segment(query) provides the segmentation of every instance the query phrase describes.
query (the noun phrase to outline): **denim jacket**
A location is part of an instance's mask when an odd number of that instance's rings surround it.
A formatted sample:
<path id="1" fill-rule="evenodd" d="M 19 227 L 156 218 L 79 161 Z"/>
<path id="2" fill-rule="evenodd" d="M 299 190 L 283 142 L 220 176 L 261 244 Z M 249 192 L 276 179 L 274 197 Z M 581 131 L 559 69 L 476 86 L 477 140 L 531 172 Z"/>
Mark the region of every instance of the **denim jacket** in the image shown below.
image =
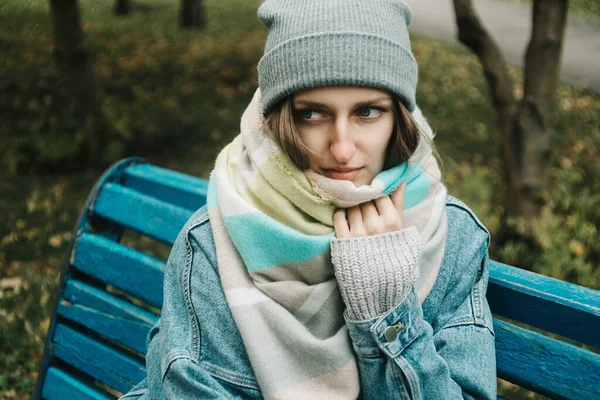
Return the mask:
<path id="1" fill-rule="evenodd" d="M 414 290 L 399 304 L 384 314 L 367 321 L 346 321 L 360 371 L 361 399 L 496 399 L 496 373 L 494 336 L 491 313 L 485 296 L 488 280 L 488 248 L 490 237 L 488 231 L 467 206 L 452 196 L 447 197 L 448 232 L 443 261 L 435 285 L 421 306 Z M 150 331 L 147 339 L 148 349 L 146 357 L 147 377 L 121 399 L 227 399 L 231 398 L 258 399 L 262 397 L 239 332 L 227 304 L 218 273 L 215 247 L 207 212 L 204 206 L 192 216 L 180 233 L 174 245 L 165 270 L 163 309 L 160 320 Z"/>

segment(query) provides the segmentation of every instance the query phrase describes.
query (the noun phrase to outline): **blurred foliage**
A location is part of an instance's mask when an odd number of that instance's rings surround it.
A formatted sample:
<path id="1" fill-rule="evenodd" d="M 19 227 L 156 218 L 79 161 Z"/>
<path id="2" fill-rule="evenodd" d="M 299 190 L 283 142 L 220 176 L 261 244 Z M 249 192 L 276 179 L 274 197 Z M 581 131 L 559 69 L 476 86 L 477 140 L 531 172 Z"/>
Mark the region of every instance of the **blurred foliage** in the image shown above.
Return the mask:
<path id="1" fill-rule="evenodd" d="M 221 130 L 237 130 L 237 123 L 233 117 L 242 111 L 241 105 L 251 96 L 256 83 L 256 64 L 261 56 L 264 43 L 264 30 L 255 16 L 257 1 L 230 1 L 216 7 L 217 1 L 206 1 L 208 27 L 202 32 L 182 32 L 177 27 L 177 5 L 163 1 L 153 0 L 137 5 L 131 19 L 116 18 L 111 15 L 112 2 L 80 1 L 87 46 L 91 49 L 95 62 L 95 69 L 103 89 L 105 112 L 119 134 L 104 147 L 98 148 L 96 136 L 106 134 L 97 129 L 96 121 L 71 99 L 53 59 L 51 26 L 47 0 L 9 0 L 0 6 L 0 43 L 3 53 L 0 63 L 0 168 L 11 173 L 50 172 L 90 166 L 91 156 L 99 152 L 102 166 L 132 153 L 159 153 L 164 149 L 183 148 L 200 137 L 209 142 L 221 142 Z"/>
<path id="2" fill-rule="evenodd" d="M 0 399 L 22 399 L 33 390 L 41 359 L 53 305 L 56 300 L 56 292 L 58 281 L 58 272 L 65 258 L 66 248 L 70 240 L 74 222 L 93 181 L 97 178 L 98 171 L 77 176 L 25 177 L 19 179 L 18 184 L 8 179 L 0 179 L 0 254 L 0 355 Z"/>
<path id="3" fill-rule="evenodd" d="M 55 298 L 58 281 L 73 226 L 90 189 L 107 163 L 129 154 L 141 155 L 160 165 L 206 178 L 219 149 L 237 133 L 240 115 L 256 87 L 256 63 L 261 56 L 265 32 L 255 16 L 258 0 L 206 0 L 208 26 L 204 32 L 180 31 L 177 24 L 177 3 L 163 0 L 136 2 L 132 17 L 118 19 L 112 15 L 112 2 L 80 1 L 87 44 L 94 52 L 95 68 L 104 90 L 105 108 L 120 136 L 103 149 L 88 148 L 88 135 L 95 134 L 94 125 L 66 94 L 53 60 L 51 27 L 46 0 L 4 0 L 0 5 L 0 289 L 0 399 L 20 399 L 28 396 L 32 391 Z M 492 239 L 492 258 L 600 290 L 600 237 L 600 165 L 597 161 L 600 144 L 600 97 L 565 86 L 559 87 L 550 188 L 544 195 L 548 203 L 530 231 L 522 228 L 526 241 L 497 246 Z M 500 156 L 500 135 L 479 62 L 467 51 L 415 36 L 412 45 L 421 70 L 417 100 L 437 134 L 436 143 L 443 156 L 445 181 L 451 193 L 467 203 L 494 235 L 498 231 L 504 193 Z M 103 151 L 102 165 L 89 165 L 87 158 L 91 151 Z M 535 398 L 521 390 L 502 384 L 516 398 Z M 522 81 L 521 71 L 512 68 L 511 74 L 516 83 Z M 130 237 L 132 246 L 144 248 L 143 239 Z M 522 95 L 517 84 L 515 94 Z"/>

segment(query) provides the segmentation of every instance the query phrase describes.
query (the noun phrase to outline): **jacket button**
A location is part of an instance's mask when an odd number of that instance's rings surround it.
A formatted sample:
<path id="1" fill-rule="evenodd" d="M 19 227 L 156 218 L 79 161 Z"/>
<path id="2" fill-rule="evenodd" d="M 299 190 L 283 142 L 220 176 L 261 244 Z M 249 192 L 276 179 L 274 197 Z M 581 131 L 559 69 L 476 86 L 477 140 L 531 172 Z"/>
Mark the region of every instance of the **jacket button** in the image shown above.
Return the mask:
<path id="1" fill-rule="evenodd" d="M 384 336 L 388 342 L 392 342 L 392 341 L 396 340 L 399 331 L 404 328 L 404 324 L 401 322 L 398 323 L 390 326 L 386 328 L 384 332 Z"/>
<path id="2" fill-rule="evenodd" d="M 385 337 L 388 342 L 392 342 L 393 341 L 397 338 L 398 332 L 393 326 L 390 326 L 385 329 L 384 334 Z"/>

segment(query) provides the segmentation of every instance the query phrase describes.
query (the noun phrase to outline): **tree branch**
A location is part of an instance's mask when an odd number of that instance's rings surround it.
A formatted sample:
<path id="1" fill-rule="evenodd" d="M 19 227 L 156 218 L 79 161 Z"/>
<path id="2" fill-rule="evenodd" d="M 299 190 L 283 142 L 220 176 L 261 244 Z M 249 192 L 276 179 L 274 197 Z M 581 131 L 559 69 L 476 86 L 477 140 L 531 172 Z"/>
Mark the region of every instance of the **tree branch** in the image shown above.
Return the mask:
<path id="1" fill-rule="evenodd" d="M 490 92 L 490 96 L 495 107 L 499 114 L 499 121 L 502 137 L 504 164 L 504 172 L 508 187 L 507 189 L 509 193 L 514 190 L 514 184 L 516 172 L 516 161 L 511 150 L 511 134 L 516 108 L 516 101 L 513 94 L 513 84 L 508 74 L 508 67 L 500 48 L 483 25 L 472 4 L 472 0 L 453 0 L 458 30 L 458 37 L 461 42 L 472 50 L 478 57 L 483 68 Z"/>
<path id="2" fill-rule="evenodd" d="M 488 32 L 483 25 L 472 4 L 471 0 L 453 0 L 458 30 L 458 37 L 461 42 L 472 50 L 479 58 L 491 91 L 491 96 L 495 106 L 500 110 L 506 107 L 514 107 L 515 103 L 514 97 L 512 93 L 513 85 L 508 73 L 507 64 L 499 47 Z"/>

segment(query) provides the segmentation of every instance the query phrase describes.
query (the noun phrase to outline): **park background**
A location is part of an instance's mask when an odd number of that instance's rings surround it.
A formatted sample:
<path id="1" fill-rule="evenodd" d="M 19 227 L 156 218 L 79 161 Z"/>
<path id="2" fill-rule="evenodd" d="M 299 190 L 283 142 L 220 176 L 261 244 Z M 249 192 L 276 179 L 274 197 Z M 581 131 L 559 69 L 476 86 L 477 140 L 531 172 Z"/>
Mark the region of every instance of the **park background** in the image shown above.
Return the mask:
<path id="1" fill-rule="evenodd" d="M 110 164 L 128 155 L 139 155 L 160 166 L 207 178 L 218 151 L 238 133 L 239 118 L 257 86 L 256 64 L 262 55 L 266 31 L 255 16 L 260 0 L 204 0 L 205 26 L 201 29 L 182 29 L 179 25 L 179 2 L 164 0 L 137 0 L 129 16 L 115 16 L 112 1 L 80 0 L 81 24 L 101 94 L 102 109 L 111 128 L 107 131 L 98 120 L 74 100 L 53 55 L 54 41 L 49 0 L 2 0 L 0 12 L 0 399 L 27 399 L 33 390 L 65 255 L 78 214 L 95 181 Z M 504 194 L 500 137 L 497 118 L 478 59 L 468 49 L 413 35 L 412 47 L 420 67 L 417 101 L 437 135 L 435 142 L 442 157 L 445 180 L 450 192 L 470 206 L 492 233 L 491 257 L 496 260 L 600 290 L 600 162 L 600 95 L 563 84 L 557 89 L 548 190 L 541 194 L 545 203 L 522 239 L 496 244 L 493 239 L 500 228 Z M 600 3 L 593 0 L 571 0 L 569 12 L 600 17 Z M 515 398 L 542 398 L 504 384 L 505 395 Z M 523 73 L 518 67 L 509 69 L 517 97 Z"/>

